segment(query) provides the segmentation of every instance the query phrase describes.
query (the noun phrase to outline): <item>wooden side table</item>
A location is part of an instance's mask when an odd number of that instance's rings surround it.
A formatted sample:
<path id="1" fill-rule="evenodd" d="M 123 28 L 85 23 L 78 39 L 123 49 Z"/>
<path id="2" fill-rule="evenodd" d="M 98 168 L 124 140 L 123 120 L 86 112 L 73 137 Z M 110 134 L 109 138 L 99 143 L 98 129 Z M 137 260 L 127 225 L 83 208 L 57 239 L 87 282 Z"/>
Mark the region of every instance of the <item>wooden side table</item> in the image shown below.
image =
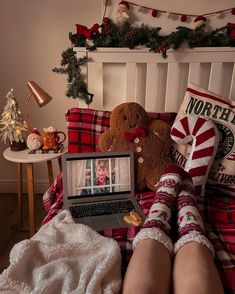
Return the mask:
<path id="1" fill-rule="evenodd" d="M 36 233 L 35 217 L 34 196 L 34 179 L 33 164 L 43 162 L 47 162 L 48 177 L 50 186 L 52 184 L 54 179 L 53 175 L 52 160 L 57 159 L 59 164 L 60 172 L 62 169 L 61 158 L 63 154 L 67 152 L 67 150 L 61 153 L 41 154 L 28 154 L 28 149 L 21 151 L 11 151 L 10 147 L 3 152 L 4 158 L 9 161 L 17 163 L 17 169 L 18 191 L 18 215 L 19 227 L 22 228 L 23 224 L 23 210 L 22 187 L 22 165 L 27 163 L 27 175 L 28 195 L 29 217 L 29 226 L 30 236 Z"/>

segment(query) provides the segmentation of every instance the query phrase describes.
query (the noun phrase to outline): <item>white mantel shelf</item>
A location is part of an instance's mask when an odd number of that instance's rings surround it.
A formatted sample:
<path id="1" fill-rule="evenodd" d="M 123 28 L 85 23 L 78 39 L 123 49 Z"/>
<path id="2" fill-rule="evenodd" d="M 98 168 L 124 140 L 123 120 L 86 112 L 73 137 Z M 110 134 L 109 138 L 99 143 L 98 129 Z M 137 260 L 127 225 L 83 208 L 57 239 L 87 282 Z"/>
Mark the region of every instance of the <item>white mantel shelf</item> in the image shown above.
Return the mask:
<path id="1" fill-rule="evenodd" d="M 91 52 L 89 53 L 95 52 L 99 53 L 100 52 L 117 52 L 124 53 L 122 52 L 129 53 L 142 53 L 159 54 L 157 53 L 151 52 L 150 53 L 149 48 L 138 48 L 132 49 L 121 47 L 97 47 L 95 50 L 91 51 L 88 50 L 84 47 L 73 47 L 74 52 Z M 183 47 L 176 50 L 172 49 L 167 50 L 168 54 L 169 53 L 183 52 L 181 53 L 189 52 L 234 52 L 235 54 L 235 47 L 203 47 L 187 48 Z"/>
<path id="2" fill-rule="evenodd" d="M 126 48 L 114 48 L 98 47 L 96 50 L 90 51 L 83 47 L 73 47 L 74 51 L 76 52 L 78 57 L 85 56 L 89 58 L 88 62 L 115 63 L 123 63 L 123 59 L 126 62 L 145 63 L 149 63 L 156 62 L 161 63 L 182 62 L 180 63 L 188 62 L 192 63 L 201 62 L 235 62 L 235 47 L 200 47 L 189 49 L 191 48 L 180 48 L 177 50 L 169 49 L 167 52 L 167 58 L 163 58 L 161 53 L 150 52 L 148 48 L 138 48 L 133 50 Z"/>

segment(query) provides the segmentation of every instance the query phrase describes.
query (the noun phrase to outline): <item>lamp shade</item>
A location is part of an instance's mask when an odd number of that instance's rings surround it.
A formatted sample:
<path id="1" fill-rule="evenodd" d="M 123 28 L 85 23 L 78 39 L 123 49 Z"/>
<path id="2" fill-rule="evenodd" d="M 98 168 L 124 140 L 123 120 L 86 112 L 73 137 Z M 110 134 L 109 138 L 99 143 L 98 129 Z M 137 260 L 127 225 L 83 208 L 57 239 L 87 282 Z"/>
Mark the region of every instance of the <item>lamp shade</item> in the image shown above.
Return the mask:
<path id="1" fill-rule="evenodd" d="M 33 95 L 35 100 L 37 103 L 39 107 L 41 107 L 45 105 L 51 101 L 52 99 L 52 97 L 39 86 L 36 82 L 32 81 L 28 81 L 28 86 L 32 95 Z"/>

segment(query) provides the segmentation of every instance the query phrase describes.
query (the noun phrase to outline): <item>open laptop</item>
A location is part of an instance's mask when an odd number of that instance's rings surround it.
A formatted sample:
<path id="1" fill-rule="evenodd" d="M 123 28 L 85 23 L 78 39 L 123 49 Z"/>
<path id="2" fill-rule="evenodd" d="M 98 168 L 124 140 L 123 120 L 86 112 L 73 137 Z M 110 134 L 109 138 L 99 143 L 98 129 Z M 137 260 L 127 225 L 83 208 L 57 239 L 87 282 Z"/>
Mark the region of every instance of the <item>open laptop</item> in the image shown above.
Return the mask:
<path id="1" fill-rule="evenodd" d="M 108 152 L 64 154 L 62 158 L 64 196 L 64 208 L 70 210 L 75 222 L 83 223 L 98 231 L 104 229 L 124 227 L 131 226 L 124 221 L 123 217 L 132 211 L 136 211 L 144 221 L 145 217 L 139 204 L 134 197 L 134 157 L 133 152 Z"/>

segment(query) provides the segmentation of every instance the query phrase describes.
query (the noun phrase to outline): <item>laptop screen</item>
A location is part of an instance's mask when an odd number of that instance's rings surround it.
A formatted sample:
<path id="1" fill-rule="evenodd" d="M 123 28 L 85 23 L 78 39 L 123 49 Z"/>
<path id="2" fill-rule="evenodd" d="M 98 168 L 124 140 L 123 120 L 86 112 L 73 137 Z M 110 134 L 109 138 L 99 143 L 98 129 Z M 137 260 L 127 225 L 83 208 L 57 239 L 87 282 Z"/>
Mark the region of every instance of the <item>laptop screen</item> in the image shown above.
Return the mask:
<path id="1" fill-rule="evenodd" d="M 121 195 L 125 195 L 133 193 L 133 154 L 130 152 L 96 152 L 98 153 L 67 154 L 63 160 L 63 170 L 67 171 L 64 174 L 66 187 L 67 199 L 79 199 L 93 197 L 97 197 L 109 195 L 116 196 Z"/>

